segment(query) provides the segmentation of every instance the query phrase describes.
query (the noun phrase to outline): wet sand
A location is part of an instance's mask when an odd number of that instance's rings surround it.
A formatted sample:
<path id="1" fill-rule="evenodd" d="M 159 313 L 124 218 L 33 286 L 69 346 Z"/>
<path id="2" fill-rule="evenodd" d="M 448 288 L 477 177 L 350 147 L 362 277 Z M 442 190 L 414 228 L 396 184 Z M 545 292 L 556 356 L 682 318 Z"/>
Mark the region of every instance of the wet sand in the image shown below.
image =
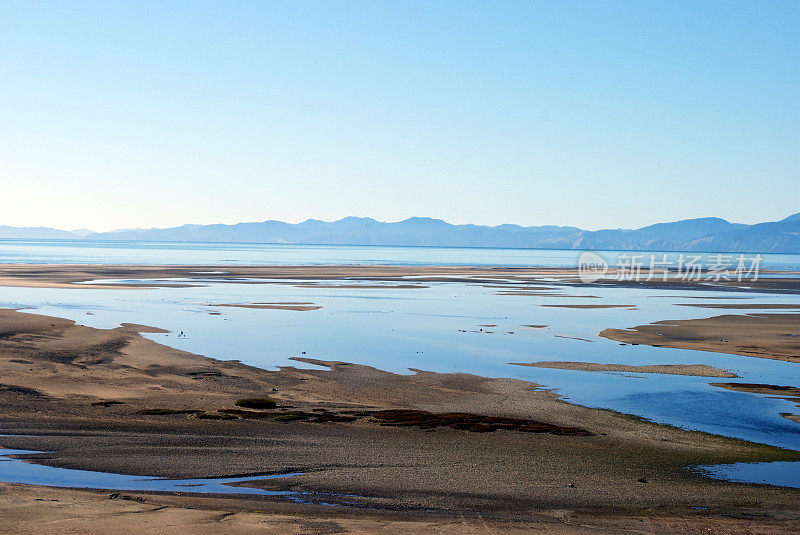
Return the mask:
<path id="1" fill-rule="evenodd" d="M 507 291 L 505 292 L 498 292 L 494 295 L 511 296 L 521 296 L 544 297 L 572 298 L 591 299 L 599 298 L 599 296 L 589 295 L 577 295 L 562 293 L 545 292 L 527 291 Z"/>
<path id="2" fill-rule="evenodd" d="M 750 310 L 755 309 L 768 310 L 773 309 L 777 310 L 784 309 L 800 309 L 800 305 L 794 304 L 760 304 L 756 303 L 738 304 L 724 303 L 726 304 L 710 303 L 676 303 L 676 306 L 683 306 L 701 308 L 726 309 L 737 310 Z"/>
<path id="3" fill-rule="evenodd" d="M 230 527 L 230 531 L 260 528 L 292 533 L 296 522 L 331 522 L 340 529 L 370 531 L 376 524 L 397 525 L 397 532 L 485 530 L 570 531 L 577 525 L 597 525 L 599 529 L 631 529 L 650 517 L 653 526 L 675 527 L 680 518 L 692 517 L 692 526 L 746 526 L 748 515 L 760 515 L 759 527 L 777 530 L 800 525 L 797 489 L 733 484 L 693 475 L 685 466 L 746 461 L 799 460 L 800 453 L 651 423 L 614 412 L 571 405 L 525 381 L 419 371 L 411 375 L 399 375 L 360 365 L 302 359 L 326 368 L 309 370 L 287 367 L 277 371 L 255 369 L 233 361 L 217 361 L 162 346 L 135 333 L 147 328 L 129 325 L 108 330 L 78 326 L 67 320 L 4 310 L 0 312 L 0 429 L 6 434 L 33 436 L 0 437 L 0 446 L 48 451 L 30 458 L 51 466 L 178 478 L 304 472 L 300 476 L 246 483 L 270 489 L 305 491 L 328 503 L 347 502 L 360 507 L 297 504 L 273 497 L 124 493 L 144 500 L 127 503 L 109 499 L 109 493 L 2 485 L 0 523 L 10 518 L 33 530 L 43 518 L 97 532 L 119 523 L 118 515 L 131 508 L 142 511 L 129 515 L 144 530 L 169 522 Z M 235 412 L 237 399 L 270 397 L 278 404 L 262 418 Z M 372 413 L 351 419 L 293 418 L 293 413 L 345 416 Z M 54 506 L 62 500 L 78 509 Z"/>
<path id="4" fill-rule="evenodd" d="M 607 304 L 598 304 L 594 305 L 590 304 L 543 304 L 539 306 L 545 307 L 562 308 L 585 309 L 596 309 L 619 308 L 627 308 L 629 309 L 635 307 L 635 305 Z"/>
<path id="5" fill-rule="evenodd" d="M 379 530 L 400 533 L 481 533 L 690 532 L 694 531 L 783 533 L 800 530 L 800 490 L 730 483 L 693 475 L 685 466 L 753 461 L 800 460 L 799 453 L 650 423 L 628 415 L 571 405 L 530 382 L 420 371 L 403 376 L 360 365 L 299 359 L 326 367 L 313 370 L 285 367 L 278 371 L 261 370 L 233 361 L 218 361 L 165 347 L 136 334 L 159 328 L 128 325 L 108 330 L 77 326 L 66 320 L 3 310 L 0 314 L 0 432 L 32 437 L 1 437 L 1 446 L 49 451 L 32 456 L 37 462 L 53 466 L 179 478 L 303 472 L 301 476 L 247 483 L 269 489 L 306 491 L 327 503 L 351 503 L 341 507 L 296 503 L 260 496 L 201 496 L 193 494 L 118 493 L 70 490 L 0 483 L 0 530 L 50 534 L 54 531 L 166 533 L 371 533 Z M 359 286 L 387 288 L 371 282 L 395 281 L 399 287 L 444 281 L 506 285 L 510 291 L 553 284 L 546 277 L 577 285 L 574 270 L 516 268 L 399 268 L 376 266 L 1 266 L 0 285 L 83 288 L 137 286 L 76 284 L 100 278 L 122 279 L 203 277 L 219 282 L 258 283 L 243 278 L 302 280 L 363 281 Z M 701 326 L 707 348 L 719 342 L 756 357 L 783 351 L 783 360 L 800 359 L 796 339 L 780 344 L 796 325 L 790 314 L 745 315 L 747 327 L 730 320 Z M 798 292 L 800 278 L 764 282 L 760 291 Z M 245 410 L 235 404 L 241 398 L 274 398 L 276 409 Z M 679 282 L 636 287 L 666 287 L 673 290 L 714 288 Z M 670 337 L 656 333 L 650 344 L 666 346 Z M 253 303 L 264 306 L 310 306 L 304 303 Z M 686 333 L 674 343 L 698 343 Z M 659 322 L 661 330 L 682 322 Z M 646 337 L 646 331 L 620 331 Z M 211 269 L 226 273 L 197 274 Z"/>
<path id="6" fill-rule="evenodd" d="M 707 377 L 734 378 L 739 377 L 734 373 L 707 365 L 700 364 L 686 365 L 638 365 L 606 364 L 579 362 L 558 361 L 546 362 L 522 363 L 511 363 L 517 365 L 522 366 L 583 371 L 605 371 L 660 374 Z"/>
<path id="7" fill-rule="evenodd" d="M 301 311 L 307 311 L 318 310 L 324 307 L 308 302 L 285 302 L 283 303 L 277 302 L 275 303 L 256 303 L 234 304 L 207 304 L 204 306 L 215 307 L 227 307 L 238 308 L 261 309 L 288 310 Z"/>
<path id="8" fill-rule="evenodd" d="M 510 282 L 531 284 L 536 286 L 549 285 L 541 281 L 541 277 L 573 277 L 577 272 L 573 269 L 464 267 L 346 266 L 150 266 L 124 265 L 55 265 L 8 264 L 0 266 L 0 286 L 24 286 L 62 288 L 66 287 L 73 288 L 86 286 L 79 283 L 100 279 L 164 279 L 185 278 L 198 279 L 185 284 L 190 285 L 200 285 L 204 279 L 216 282 L 261 283 L 247 279 L 265 279 L 284 280 L 295 285 L 292 281 L 348 281 L 348 284 L 339 283 L 309 283 L 303 286 L 319 288 L 353 288 L 353 283 L 362 282 L 361 287 L 372 288 L 367 282 L 395 282 L 395 288 L 422 288 L 426 282 L 469 282 L 479 284 L 504 284 Z M 91 287 L 112 288 L 124 287 L 131 288 L 137 285 L 110 283 Z M 139 286 L 154 287 L 160 286 L 158 281 Z M 375 284 L 379 288 L 387 288 L 393 285 Z"/>
<path id="9" fill-rule="evenodd" d="M 637 326 L 630 329 L 604 329 L 599 336 L 626 343 L 716 352 L 796 362 L 800 362 L 800 314 L 754 313 L 743 315 L 724 315 L 701 319 L 683 320 L 665 320 L 646 325 Z"/>
<path id="10" fill-rule="evenodd" d="M 107 534 L 132 533 L 147 535 L 217 535 L 221 533 L 239 535 L 286 535 L 335 534 L 364 535 L 378 533 L 393 535 L 425 535 L 497 534 L 543 534 L 566 535 L 594 533 L 691 533 L 757 533 L 765 535 L 791 533 L 800 528 L 800 523 L 793 518 L 776 517 L 760 520 L 755 531 L 754 521 L 745 514 L 737 517 L 711 512 L 677 512 L 655 516 L 646 511 L 637 516 L 588 514 L 579 511 L 555 509 L 533 512 L 523 519 L 496 520 L 473 514 L 449 518 L 419 516 L 407 513 L 384 512 L 380 517 L 363 514 L 341 513 L 334 516 L 320 511 L 299 513 L 287 511 L 266 512 L 257 504 L 226 498 L 183 497 L 137 493 L 120 493 L 112 499 L 113 494 L 0 483 L 0 532 L 51 535 L 55 533 Z"/>
<path id="11" fill-rule="evenodd" d="M 354 281 L 396 282 L 398 287 L 412 286 L 421 288 L 425 283 L 442 282 L 462 282 L 507 287 L 510 292 L 518 291 L 551 289 L 554 283 L 585 288 L 619 287 L 676 290 L 690 289 L 708 291 L 784 293 L 795 294 L 800 292 L 800 276 L 794 277 L 740 281 L 671 280 L 665 281 L 657 279 L 633 281 L 608 278 L 589 284 L 582 283 L 575 268 L 480 267 L 472 266 L 382 266 L 368 265 L 326 266 L 322 265 L 246 266 L 193 265 L 188 266 L 95 265 L 77 264 L 5 264 L 0 267 L 0 286 L 16 286 L 62 288 L 84 287 L 78 283 L 101 279 L 152 279 L 197 278 L 219 282 L 254 283 L 274 283 L 269 281 L 251 281 L 247 279 Z M 97 288 L 137 288 L 136 284 L 107 284 L 90 286 Z M 164 287 L 164 282 L 148 282 L 137 287 Z M 183 286 L 201 285 L 203 281 L 191 281 Z M 353 287 L 338 283 L 331 286 Z M 616 273 L 612 268 L 609 275 Z"/>
<path id="12" fill-rule="evenodd" d="M 304 288 L 333 289 L 420 289 L 427 288 L 429 286 L 413 284 L 354 284 L 297 284 L 293 287 Z"/>

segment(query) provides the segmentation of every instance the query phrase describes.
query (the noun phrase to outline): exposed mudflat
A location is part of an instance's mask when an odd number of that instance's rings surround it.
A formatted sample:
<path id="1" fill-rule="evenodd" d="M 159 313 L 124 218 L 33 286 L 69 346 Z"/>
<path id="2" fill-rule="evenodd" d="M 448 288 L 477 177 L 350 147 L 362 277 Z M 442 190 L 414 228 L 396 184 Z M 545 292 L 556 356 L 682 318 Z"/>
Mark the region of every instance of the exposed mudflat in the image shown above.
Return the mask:
<path id="1" fill-rule="evenodd" d="M 682 365 L 631 365 L 557 361 L 545 362 L 521 363 L 512 363 L 518 365 L 523 366 L 584 371 L 605 371 L 678 375 L 708 377 L 732 378 L 739 377 L 734 373 L 704 364 Z"/>
<path id="2" fill-rule="evenodd" d="M 701 319 L 683 320 L 665 320 L 646 325 L 637 326 L 630 329 L 606 329 L 601 332 L 600 336 L 626 343 L 646 344 L 659 347 L 667 347 L 727 353 L 793 362 L 800 362 L 800 314 L 753 313 L 744 315 L 725 315 Z"/>
<path id="3" fill-rule="evenodd" d="M 184 478 L 301 472 L 298 476 L 245 483 L 275 490 L 294 490 L 322 496 L 335 503 L 341 494 L 342 507 L 325 514 L 332 519 L 357 517 L 418 519 L 409 529 L 422 529 L 431 518 L 447 523 L 453 514 L 483 519 L 491 525 L 530 520 L 532 511 L 570 510 L 569 515 L 637 518 L 644 512 L 666 518 L 678 509 L 696 515 L 694 507 L 709 507 L 735 515 L 752 509 L 756 495 L 760 511 L 796 520 L 797 490 L 757 486 L 743 494 L 741 485 L 694 476 L 685 466 L 731 462 L 799 459 L 797 452 L 653 424 L 618 413 L 569 404 L 525 381 L 419 371 L 411 375 L 399 375 L 356 364 L 300 359 L 324 368 L 263 370 L 230 361 L 217 361 L 172 349 L 138 336 L 141 325 L 107 330 L 84 327 L 62 319 L 5 310 L 0 311 L 0 361 L 4 385 L 0 392 L 2 433 L 22 436 L 0 438 L 2 446 L 50 452 L 29 456 L 32 461 L 54 466 L 110 472 Z M 140 503 L 171 503 L 170 507 L 204 506 L 244 513 L 252 510 L 309 515 L 320 514 L 321 506 L 288 503 L 274 497 L 202 498 L 190 496 L 145 496 Z M 84 504 L 88 516 L 110 514 L 114 507 L 94 501 L 90 492 L 86 498 L 68 498 Z M 243 408 L 243 398 L 274 399 L 262 409 Z M 15 510 L 3 494 L 0 507 Z M 24 511 L 24 492 L 17 510 Z"/>

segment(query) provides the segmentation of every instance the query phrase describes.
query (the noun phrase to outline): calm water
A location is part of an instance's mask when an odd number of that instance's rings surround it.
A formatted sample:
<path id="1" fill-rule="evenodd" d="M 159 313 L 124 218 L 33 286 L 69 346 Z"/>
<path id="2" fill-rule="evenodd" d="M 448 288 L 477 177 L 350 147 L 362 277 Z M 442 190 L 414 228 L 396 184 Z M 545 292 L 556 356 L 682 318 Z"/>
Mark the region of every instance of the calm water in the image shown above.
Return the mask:
<path id="1" fill-rule="evenodd" d="M 735 303 L 800 303 L 800 296 L 749 295 L 697 291 L 676 293 L 667 291 L 617 288 L 590 289 L 595 298 L 583 297 L 584 288 L 560 288 L 565 297 L 497 295 L 498 289 L 476 284 L 440 283 L 412 289 L 384 288 L 304 288 L 305 280 L 296 284 L 244 284 L 215 282 L 196 287 L 125 290 L 0 288 L 0 306 L 35 306 L 34 312 L 68 318 L 89 326 L 110 328 L 124 322 L 146 324 L 168 329 L 171 333 L 144 335 L 169 346 L 223 360 L 235 359 L 262 368 L 290 365 L 305 366 L 289 358 L 299 356 L 364 364 L 399 373 L 409 373 L 409 368 L 441 372 L 465 372 L 492 377 L 515 377 L 555 388 L 570 401 L 588 406 L 609 408 L 666 423 L 800 450 L 800 426 L 779 415 L 798 410 L 791 402 L 774 397 L 734 392 L 710 386 L 709 382 L 729 380 L 654 374 L 570 371 L 516 366 L 509 363 L 560 360 L 629 364 L 706 364 L 730 370 L 742 377 L 733 381 L 790 385 L 800 382 L 800 369 L 794 363 L 707 352 L 625 345 L 596 336 L 603 328 L 624 328 L 659 320 L 699 318 L 725 311 L 680 306 L 676 304 L 703 301 L 687 297 L 738 297 Z M 323 307 L 314 311 L 266 310 L 207 306 L 217 304 L 253 302 L 312 302 Z M 597 303 L 635 305 L 635 309 L 621 308 L 591 310 L 549 307 L 541 305 Z M 525 324 L 547 324 L 543 329 L 527 328 Z"/>
<path id="2" fill-rule="evenodd" d="M 638 415 L 658 422 L 800 450 L 800 425 L 779 415 L 799 412 L 794 404 L 778 397 L 734 392 L 711 386 L 711 382 L 747 382 L 797 386 L 800 382 L 800 368 L 792 363 L 716 353 L 625 345 L 596 336 L 604 328 L 626 328 L 659 320 L 700 318 L 727 312 L 723 310 L 677 306 L 681 303 L 703 303 L 690 297 L 737 297 L 736 303 L 780 303 L 800 305 L 800 296 L 613 288 L 557 287 L 562 296 L 498 295 L 501 290 L 478 284 L 438 283 L 410 289 L 389 288 L 377 283 L 375 288 L 316 288 L 303 281 L 259 285 L 196 280 L 196 287 L 123 290 L 18 288 L 0 287 L 0 306 L 31 307 L 33 312 L 69 318 L 86 325 L 108 329 L 126 321 L 166 328 L 170 333 L 144 335 L 168 346 L 223 360 L 233 359 L 264 368 L 289 365 L 308 366 L 289 359 L 300 356 L 359 363 L 399 373 L 410 373 L 410 368 L 441 372 L 467 372 L 484 376 L 521 378 L 552 388 L 571 402 Z M 575 251 L 248 245 L 213 244 L 211 251 L 198 244 L 119 244 L 108 248 L 82 243 L 36 244 L 17 242 L 12 251 L 0 244 L 0 258 L 14 257 L 17 262 L 168 263 L 216 264 L 227 258 L 240 264 L 411 263 L 431 264 L 466 263 L 497 265 L 574 265 Z M 516 366 L 510 363 L 561 360 L 624 364 L 706 364 L 735 372 L 740 378 L 724 379 L 635 373 L 567 371 Z M 712 474 L 784 484 L 787 478 L 798 484 L 797 472 L 781 471 L 781 478 L 770 476 L 775 466 L 719 469 Z M 266 310 L 216 307 L 212 304 L 309 301 L 323 307 L 314 311 Z M 593 310 L 545 307 L 558 304 L 620 304 L 632 307 Z M 798 262 L 797 256 L 776 255 L 771 266 L 786 269 Z M 541 329 L 528 328 L 525 324 L 548 325 Z"/>
<path id="3" fill-rule="evenodd" d="M 227 494 L 250 494 L 279 496 L 296 501 L 304 501 L 301 494 L 287 491 L 272 491 L 251 487 L 231 485 L 244 482 L 289 477 L 300 474 L 261 475 L 244 477 L 199 479 L 169 479 L 51 467 L 9 457 L 13 456 L 43 453 L 38 451 L 7 449 L 0 449 L 0 481 L 67 488 L 84 488 L 133 491 L 184 492 Z"/>
<path id="4" fill-rule="evenodd" d="M 719 479 L 745 483 L 758 483 L 800 488 L 800 463 L 779 461 L 767 463 L 738 463 L 725 465 L 701 466 L 697 468 L 697 472 Z"/>
<path id="5" fill-rule="evenodd" d="M 574 267 L 580 251 L 569 250 L 474 248 L 314 245 L 215 243 L 129 242 L 74 240 L 0 240 L 0 263 L 162 264 L 211 265 L 221 264 L 266 265 L 292 264 L 313 265 L 335 264 L 428 265 L 534 266 L 541 267 Z M 764 269 L 787 270 L 800 270 L 800 254 L 765 254 L 761 265 Z M 602 253 L 612 265 L 618 254 L 632 254 L 628 252 L 611 251 Z M 674 259 L 679 253 L 657 253 Z"/>

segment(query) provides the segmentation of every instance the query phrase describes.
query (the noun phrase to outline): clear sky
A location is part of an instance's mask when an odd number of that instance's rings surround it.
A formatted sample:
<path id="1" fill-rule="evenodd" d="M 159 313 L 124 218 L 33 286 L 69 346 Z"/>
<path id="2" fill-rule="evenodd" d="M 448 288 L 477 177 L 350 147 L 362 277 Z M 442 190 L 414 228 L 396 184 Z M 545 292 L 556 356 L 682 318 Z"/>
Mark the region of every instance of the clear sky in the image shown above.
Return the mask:
<path id="1" fill-rule="evenodd" d="M 656 222 L 711 215 L 746 223 L 779 219 L 800 210 L 800 1 L 581 1 L 384 2 L 152 1 L 45 2 L 0 0 L 0 225 L 108 229 L 238 221 L 332 219 L 355 215 L 395 221 L 411 216 L 437 217 L 456 223 L 570 224 L 585 228 L 636 227 Z"/>

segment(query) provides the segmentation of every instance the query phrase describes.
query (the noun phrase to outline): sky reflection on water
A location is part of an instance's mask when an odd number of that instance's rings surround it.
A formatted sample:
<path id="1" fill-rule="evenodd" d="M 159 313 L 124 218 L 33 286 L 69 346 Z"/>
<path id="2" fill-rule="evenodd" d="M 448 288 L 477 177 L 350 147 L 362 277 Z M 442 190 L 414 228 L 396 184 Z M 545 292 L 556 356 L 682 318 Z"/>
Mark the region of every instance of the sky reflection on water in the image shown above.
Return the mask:
<path id="1" fill-rule="evenodd" d="M 89 326 L 108 329 L 124 322 L 150 325 L 168 329 L 169 333 L 147 333 L 143 335 L 168 346 L 222 360 L 235 359 L 264 369 L 279 366 L 311 367 L 289 359 L 298 356 L 363 364 L 403 374 L 415 369 L 438 372 L 467 372 L 489 377 L 509 377 L 532 381 L 556 390 L 570 402 L 629 413 L 663 423 L 800 450 L 800 425 L 780 416 L 782 412 L 798 412 L 794 404 L 778 397 L 728 391 L 708 385 L 720 381 L 797 385 L 800 373 L 795 363 L 717 353 L 619 344 L 596 335 L 605 328 L 626 328 L 665 319 L 685 319 L 732 313 L 726 310 L 675 306 L 679 303 L 703 303 L 690 297 L 742 297 L 741 293 L 654 290 L 618 288 L 557 288 L 565 297 L 497 295 L 500 289 L 465 283 L 428 283 L 426 288 L 327 288 L 299 287 L 290 280 L 277 284 L 207 283 L 196 287 L 123 290 L 87 289 L 1 288 L 0 306 L 36 307 L 31 312 L 68 318 Z M 635 365 L 658 364 L 706 364 L 735 372 L 741 378 L 731 379 L 620 372 L 591 372 L 524 367 L 509 363 L 561 360 Z M 256 302 L 311 302 L 324 307 L 313 311 L 271 310 L 208 306 L 214 304 Z M 735 302 L 800 304 L 798 295 L 747 294 Z M 545 307 L 541 304 L 633 304 L 636 308 L 582 309 Z M 541 330 L 522 326 L 545 324 Z"/>

